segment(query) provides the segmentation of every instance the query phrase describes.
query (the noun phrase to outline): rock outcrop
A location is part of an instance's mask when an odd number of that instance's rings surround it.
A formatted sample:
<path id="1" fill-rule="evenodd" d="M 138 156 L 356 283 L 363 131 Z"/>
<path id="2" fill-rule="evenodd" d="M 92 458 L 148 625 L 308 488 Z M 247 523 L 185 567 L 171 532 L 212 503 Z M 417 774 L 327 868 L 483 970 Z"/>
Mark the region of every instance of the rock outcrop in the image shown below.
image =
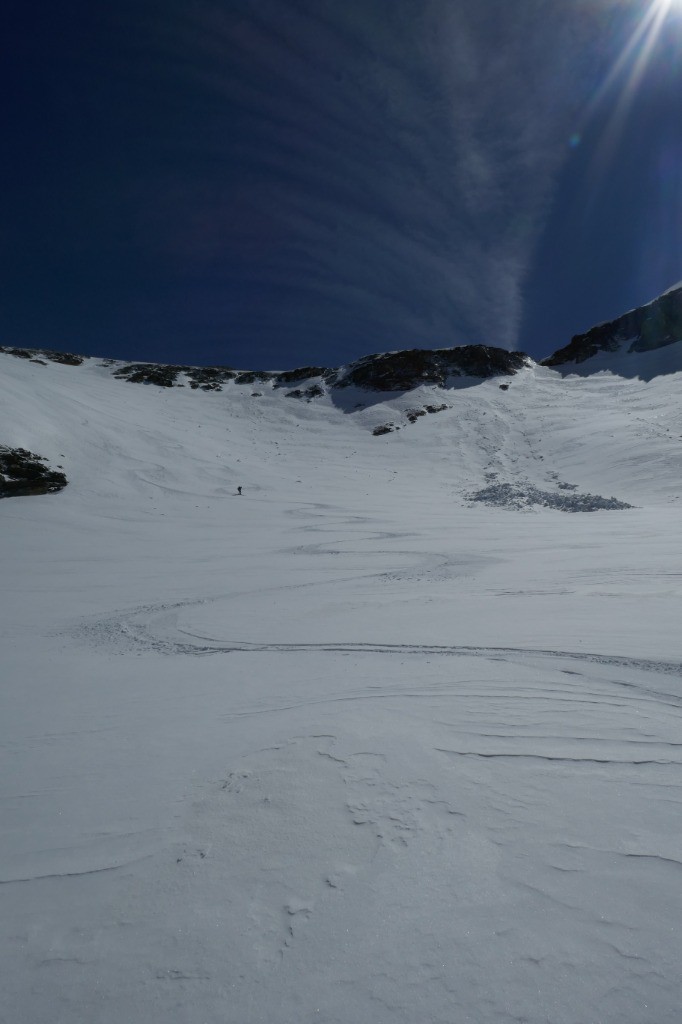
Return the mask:
<path id="1" fill-rule="evenodd" d="M 65 473 L 50 469 L 44 458 L 25 449 L 0 446 L 0 498 L 54 493 L 64 488 L 68 482 Z"/>
<path id="2" fill-rule="evenodd" d="M 345 373 L 333 381 L 333 386 L 341 388 L 351 386 L 378 391 L 408 391 L 424 383 L 446 386 L 450 378 L 472 377 L 482 379 L 503 375 L 512 375 L 528 364 L 528 356 L 524 353 L 481 345 L 471 345 L 459 347 L 432 350 L 416 349 L 367 356 L 349 365 Z"/>
<path id="3" fill-rule="evenodd" d="M 330 373 L 326 368 L 305 367 L 283 372 L 255 370 L 239 371 L 227 366 L 203 367 L 146 363 L 133 363 L 116 367 L 113 374 L 116 378 L 135 383 L 153 384 L 162 387 L 184 386 L 179 379 L 182 374 L 192 389 L 201 389 L 207 391 L 220 391 L 224 382 L 233 381 L 238 385 L 272 382 L 275 387 L 284 387 L 296 382 L 307 380 Z"/>
<path id="4" fill-rule="evenodd" d="M 484 345 L 470 345 L 436 350 L 415 349 L 369 355 L 338 369 L 316 366 L 309 366 L 283 371 L 239 370 L 226 366 L 200 367 L 180 364 L 124 363 L 105 359 L 100 365 L 111 369 L 113 376 L 120 380 L 167 388 L 188 386 L 208 391 L 220 391 L 226 382 L 231 381 L 238 385 L 269 384 L 275 388 L 289 387 L 293 384 L 308 384 L 287 392 L 288 396 L 309 401 L 324 394 L 324 385 L 331 390 L 355 387 L 378 392 L 406 392 L 425 383 L 445 387 L 459 378 L 485 379 L 497 376 L 511 376 L 529 363 L 527 354 Z M 0 347 L 1 352 L 45 364 L 39 355 L 56 362 L 78 365 L 89 357 L 32 349 L 13 349 Z"/>
<path id="5" fill-rule="evenodd" d="M 45 359 L 58 363 L 74 366 L 81 365 L 88 357 L 71 353 L 61 352 L 45 349 L 32 349 L 0 346 L 0 352 L 12 355 L 18 358 L 30 360 L 36 362 L 44 362 Z"/>
<path id="6" fill-rule="evenodd" d="M 628 353 L 642 353 L 665 347 L 682 340 L 682 285 L 665 293 L 650 303 L 626 313 L 614 320 L 597 325 L 584 334 L 574 336 L 570 343 L 541 362 L 548 367 L 559 366 L 569 363 L 582 363 L 601 352 L 617 352 L 622 349 Z"/>

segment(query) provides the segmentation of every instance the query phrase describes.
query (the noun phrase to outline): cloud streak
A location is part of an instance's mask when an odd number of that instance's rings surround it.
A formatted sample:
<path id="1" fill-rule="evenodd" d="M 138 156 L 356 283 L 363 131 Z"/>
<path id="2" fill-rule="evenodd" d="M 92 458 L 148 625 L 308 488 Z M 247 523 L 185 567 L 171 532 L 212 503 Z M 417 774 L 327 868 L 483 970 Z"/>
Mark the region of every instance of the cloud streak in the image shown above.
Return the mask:
<path id="1" fill-rule="evenodd" d="M 156 49 L 177 81 L 194 96 L 195 128 L 182 133 L 170 172 L 149 182 L 140 233 L 152 256 L 171 268 L 185 294 L 187 324 L 248 347 L 262 360 L 286 362 L 292 349 L 313 360 L 332 350 L 336 361 L 376 349 L 478 342 L 514 347 L 518 342 L 524 281 L 571 131 L 610 57 L 608 28 L 616 3 L 581 0 L 516 0 L 513 5 L 492 0 L 474 4 L 461 0 L 240 0 L 179 6 L 148 25 Z"/>

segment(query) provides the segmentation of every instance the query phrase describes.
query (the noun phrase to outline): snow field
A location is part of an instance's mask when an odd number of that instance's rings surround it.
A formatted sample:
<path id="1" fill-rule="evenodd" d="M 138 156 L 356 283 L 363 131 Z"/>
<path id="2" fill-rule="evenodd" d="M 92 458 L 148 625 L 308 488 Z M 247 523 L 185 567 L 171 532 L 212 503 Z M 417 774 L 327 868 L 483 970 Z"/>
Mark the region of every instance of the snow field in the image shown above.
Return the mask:
<path id="1" fill-rule="evenodd" d="M 679 1019 L 681 729 L 681 599 L 679 375 L 644 381 L 601 374 L 581 380 L 533 366 L 500 391 L 495 380 L 455 391 L 426 388 L 347 412 L 325 399 L 305 404 L 259 386 L 209 394 L 120 383 L 103 367 L 37 366 L 3 355 L 0 439 L 63 463 L 70 485 L 58 495 L 1 501 L 2 615 L 0 932 L 6 968 L 0 1020 L 241 1024 L 476 1022 L 672 1024 Z M 497 480 L 552 490 L 563 482 L 636 505 L 632 510 L 569 515 L 546 509 L 515 511 L 470 504 L 466 494 Z M 421 403 L 447 401 L 451 408 L 409 424 L 404 414 Z M 373 427 L 391 418 L 402 430 L 373 438 Z"/>

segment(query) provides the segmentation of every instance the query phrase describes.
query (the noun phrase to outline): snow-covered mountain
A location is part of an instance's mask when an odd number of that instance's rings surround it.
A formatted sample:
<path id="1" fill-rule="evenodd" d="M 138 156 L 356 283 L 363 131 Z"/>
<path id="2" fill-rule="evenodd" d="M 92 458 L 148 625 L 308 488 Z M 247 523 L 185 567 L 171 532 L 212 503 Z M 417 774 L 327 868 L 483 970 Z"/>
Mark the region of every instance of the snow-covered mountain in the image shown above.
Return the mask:
<path id="1" fill-rule="evenodd" d="M 682 800 L 682 536 L 682 364 L 672 294 L 656 311 L 636 311 L 540 366 L 522 354 L 482 347 L 377 354 L 346 367 L 274 372 L 136 364 L 5 347 L 0 353 L 0 470 L 8 498 L 0 502 L 2 676 L 0 719 L 0 933 L 6 970 L 0 1018 L 37 1024 L 111 1024 L 373 1022 L 676 1024 L 679 1013 L 680 912 L 677 806 Z M 650 316 L 664 317 L 664 347 L 651 346 Z"/>
<path id="2" fill-rule="evenodd" d="M 571 373 L 593 373 L 603 369 L 625 376 L 650 379 L 661 374 L 679 372 L 682 368 L 682 282 L 651 302 L 628 312 L 612 321 L 600 324 L 583 334 L 575 336 L 569 344 L 545 360 L 543 364 Z"/>

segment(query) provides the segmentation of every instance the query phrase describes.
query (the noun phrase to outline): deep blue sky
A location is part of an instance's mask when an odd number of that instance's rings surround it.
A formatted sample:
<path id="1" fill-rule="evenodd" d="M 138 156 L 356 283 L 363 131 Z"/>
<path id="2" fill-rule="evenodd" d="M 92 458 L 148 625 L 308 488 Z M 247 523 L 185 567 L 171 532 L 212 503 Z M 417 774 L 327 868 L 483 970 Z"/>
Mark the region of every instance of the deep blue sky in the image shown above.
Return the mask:
<path id="1" fill-rule="evenodd" d="M 0 342 L 135 359 L 271 367 L 340 363 L 375 350 L 483 342 L 546 355 L 595 323 L 648 300 L 682 278 L 682 15 L 670 10 L 626 110 L 622 99 L 647 39 L 637 45 L 607 88 L 608 75 L 651 7 L 650 0 L 262 0 L 68 0 L 58 3 L 5 0 L 2 159 L 0 163 Z"/>

